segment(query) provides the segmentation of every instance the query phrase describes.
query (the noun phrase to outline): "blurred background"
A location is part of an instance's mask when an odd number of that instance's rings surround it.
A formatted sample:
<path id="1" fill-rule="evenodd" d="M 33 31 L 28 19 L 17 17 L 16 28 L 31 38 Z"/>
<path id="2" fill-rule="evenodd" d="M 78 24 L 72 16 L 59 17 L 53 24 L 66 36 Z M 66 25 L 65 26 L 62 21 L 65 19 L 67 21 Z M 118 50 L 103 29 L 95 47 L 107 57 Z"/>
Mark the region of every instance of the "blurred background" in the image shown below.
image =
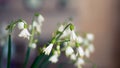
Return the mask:
<path id="1" fill-rule="evenodd" d="M 79 32 L 89 32 L 94 34 L 95 36 L 94 44 L 95 48 L 95 52 L 91 55 L 90 59 L 95 63 L 96 63 L 98 68 L 120 68 L 120 42 L 119 44 L 120 38 L 120 25 L 119 21 L 120 15 L 119 16 L 120 7 L 119 0 L 0 0 L 0 30 L 1 28 L 0 36 L 4 37 L 5 34 L 3 34 L 7 32 L 3 31 L 3 27 L 4 29 L 7 23 L 8 24 L 13 20 L 15 20 L 21 18 L 25 20 L 29 23 L 31 23 L 33 17 L 35 12 L 39 12 L 40 13 L 44 16 L 45 20 L 45 21 L 43 24 L 42 30 L 43 30 L 41 35 L 39 38 L 42 44 L 48 41 L 51 37 L 53 31 L 57 28 L 57 24 L 61 22 L 63 22 L 70 17 L 74 18 L 73 19 L 73 21 L 76 27 Z M 14 66 L 11 68 L 22 68 L 23 63 L 24 61 L 26 49 L 26 41 L 25 41 L 17 36 L 17 35 L 18 32 L 16 30 L 13 34 L 13 38 L 12 55 L 12 61 L 11 65 Z M 2 60 L 2 67 L 5 68 L 6 66 L 6 62 L 7 48 L 6 43 L 0 39 L 1 44 L 0 49 L 0 57 L 4 57 L 0 60 Z M 62 63 L 62 62 L 67 61 L 67 60 L 61 57 L 61 62 L 57 63 L 58 64 L 51 64 L 50 67 L 53 68 L 59 68 L 56 66 L 63 65 L 64 65 L 63 68 L 69 67 L 70 68 L 75 68 L 72 64 Z M 35 56 L 37 53 L 36 49 L 31 52 L 31 55 L 28 67 L 29 68 L 30 65 L 35 57 Z M 88 68 L 92 68 L 91 65 L 86 65 L 83 67 Z M 38 42 L 38 46 L 40 46 L 39 44 Z M 4 44 L 5 46 L 2 45 Z"/>

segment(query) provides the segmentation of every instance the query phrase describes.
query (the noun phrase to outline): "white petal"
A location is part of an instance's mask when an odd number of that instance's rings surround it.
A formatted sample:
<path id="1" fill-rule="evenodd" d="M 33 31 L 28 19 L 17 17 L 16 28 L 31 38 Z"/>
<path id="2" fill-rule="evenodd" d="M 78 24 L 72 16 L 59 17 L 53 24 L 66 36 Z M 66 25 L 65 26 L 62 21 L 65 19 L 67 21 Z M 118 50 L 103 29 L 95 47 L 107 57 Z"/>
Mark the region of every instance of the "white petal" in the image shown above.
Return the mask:
<path id="1" fill-rule="evenodd" d="M 39 15 L 38 18 L 38 22 L 41 23 L 44 21 L 44 17 L 41 15 Z"/>
<path id="2" fill-rule="evenodd" d="M 70 40 L 71 41 L 76 41 L 77 36 L 76 35 L 74 31 L 71 31 Z"/>
<path id="3" fill-rule="evenodd" d="M 37 32 L 41 33 L 41 27 L 43 26 L 35 21 L 33 21 L 33 27 L 35 27 Z"/>
<path id="4" fill-rule="evenodd" d="M 94 40 L 94 35 L 90 33 L 87 34 L 87 39 L 91 41 Z"/>
<path id="5" fill-rule="evenodd" d="M 33 44 L 29 46 L 34 49 L 35 49 L 37 45 L 34 43 L 31 43 Z"/>
<path id="6" fill-rule="evenodd" d="M 18 28 L 20 29 L 24 29 L 24 23 L 22 22 L 18 22 Z"/>
<path id="7" fill-rule="evenodd" d="M 72 47 L 68 46 L 65 51 L 66 56 L 70 56 L 74 51 Z"/>
<path id="8" fill-rule="evenodd" d="M 45 54 L 48 55 L 49 55 L 52 49 L 53 45 L 54 44 L 49 44 L 49 46 L 44 49 Z"/>
<path id="9" fill-rule="evenodd" d="M 82 43 L 83 42 L 83 38 L 80 36 L 78 36 L 76 40 L 78 44 L 79 43 Z"/>
<path id="10" fill-rule="evenodd" d="M 85 51 L 85 55 L 88 59 L 90 56 L 90 52 L 87 48 Z"/>
<path id="11" fill-rule="evenodd" d="M 72 54 L 70 57 L 71 60 L 76 60 L 76 58 L 77 58 L 75 54 Z"/>
<path id="12" fill-rule="evenodd" d="M 30 34 L 26 28 L 24 29 L 20 32 L 19 37 L 21 37 L 29 39 L 30 35 Z"/>
<path id="13" fill-rule="evenodd" d="M 64 38 L 70 35 L 71 34 L 71 30 L 70 29 L 66 29 L 63 33 L 61 37 L 59 38 Z"/>
<path id="14" fill-rule="evenodd" d="M 80 45 L 77 49 L 78 54 L 82 57 L 84 56 L 84 51 L 82 47 Z"/>
<path id="15" fill-rule="evenodd" d="M 85 63 L 84 59 L 82 58 L 78 58 L 77 63 L 76 61 L 76 65 L 81 65 Z"/>
<path id="16" fill-rule="evenodd" d="M 49 61 L 53 62 L 51 63 L 56 63 L 58 60 L 58 55 L 54 55 L 50 57 Z"/>
<path id="17" fill-rule="evenodd" d="M 88 46 L 88 50 L 91 52 L 94 52 L 95 49 L 93 44 L 91 44 Z"/>
<path id="18" fill-rule="evenodd" d="M 64 26 L 62 24 L 58 29 L 58 31 L 62 32 L 64 30 Z"/>

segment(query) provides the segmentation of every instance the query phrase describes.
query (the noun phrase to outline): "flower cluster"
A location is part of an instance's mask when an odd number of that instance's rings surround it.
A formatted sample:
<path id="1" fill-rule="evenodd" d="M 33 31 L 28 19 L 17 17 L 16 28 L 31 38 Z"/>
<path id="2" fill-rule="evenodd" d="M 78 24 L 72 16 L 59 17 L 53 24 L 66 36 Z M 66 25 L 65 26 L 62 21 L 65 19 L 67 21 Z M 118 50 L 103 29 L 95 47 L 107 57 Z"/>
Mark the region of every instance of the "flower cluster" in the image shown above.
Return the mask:
<path id="1" fill-rule="evenodd" d="M 21 31 L 19 35 L 17 36 L 21 37 L 26 38 L 29 40 L 30 40 L 29 47 L 34 48 L 36 48 L 36 41 L 37 43 L 36 39 L 34 42 L 34 38 L 33 40 L 35 32 L 36 34 L 40 33 L 39 34 L 41 33 L 42 22 L 44 22 L 44 17 L 42 15 L 38 14 L 36 14 L 34 19 L 33 20 L 32 25 L 29 25 L 29 30 L 31 31 L 28 31 L 27 27 L 28 29 L 28 25 L 24 20 L 20 20 L 18 23 L 18 27 Z"/>
<path id="2" fill-rule="evenodd" d="M 49 60 L 50 61 L 54 63 L 56 63 L 58 61 L 58 57 L 59 57 L 61 51 L 64 51 L 66 56 L 72 61 L 75 65 L 76 66 L 79 68 L 81 68 L 81 67 L 85 62 L 85 58 L 89 58 L 90 57 L 90 53 L 94 52 L 94 47 L 92 43 L 92 42 L 94 39 L 94 35 L 91 33 L 87 33 L 82 36 L 81 36 L 76 32 L 73 24 L 70 24 L 67 28 L 65 27 L 69 24 L 64 24 L 60 25 L 60 26 L 54 36 L 55 37 L 59 35 L 60 34 L 61 34 L 59 40 L 58 38 L 56 43 L 60 43 L 61 42 L 63 43 L 63 47 L 60 48 L 60 45 L 58 45 L 57 44 L 56 50 L 53 51 L 53 54 Z M 53 44 L 51 44 L 47 47 L 46 48 L 45 50 L 44 48 L 45 54 L 49 55 L 53 47 Z M 59 46 L 58 50 L 57 48 Z"/>
<path id="3" fill-rule="evenodd" d="M 75 27 L 72 23 L 71 21 L 67 21 L 69 22 L 59 25 L 58 29 L 54 32 L 52 38 L 49 43 L 47 47 L 45 45 L 43 48 L 39 48 L 41 49 L 40 52 L 41 54 L 38 56 L 36 58 L 31 67 L 32 68 L 37 68 L 37 67 L 40 61 L 43 64 L 40 64 L 41 67 L 39 68 L 43 68 L 44 64 L 46 64 L 47 61 L 49 61 L 53 63 L 57 63 L 58 61 L 59 56 L 64 52 L 67 58 L 69 58 L 73 63 L 76 67 L 81 68 L 83 64 L 85 64 L 86 57 L 87 58 L 89 58 L 91 53 L 94 52 L 94 47 L 92 43 L 92 42 L 94 39 L 94 35 L 91 33 L 86 33 L 82 35 L 79 35 L 76 31 Z M 27 66 L 28 58 L 29 60 L 30 50 L 32 48 L 36 48 L 37 46 L 36 44 L 38 40 L 35 39 L 35 35 L 39 35 L 41 32 L 42 22 L 44 22 L 44 18 L 43 16 L 39 14 L 35 14 L 35 16 L 33 20 L 32 21 L 32 25 L 28 25 L 24 20 L 21 20 L 21 19 L 11 23 L 12 24 L 8 25 L 7 29 L 9 30 L 9 38 L 8 42 L 9 48 L 8 50 L 10 50 L 11 44 L 11 35 L 12 31 L 17 23 L 18 27 L 18 29 L 21 31 L 18 36 L 21 37 L 28 39 L 29 41 L 28 47 L 25 60 L 24 64 L 24 68 Z M 10 63 L 10 56 L 9 51 L 8 55 L 9 54 L 8 60 Z M 10 64 L 9 62 L 7 66 L 11 65 Z"/>

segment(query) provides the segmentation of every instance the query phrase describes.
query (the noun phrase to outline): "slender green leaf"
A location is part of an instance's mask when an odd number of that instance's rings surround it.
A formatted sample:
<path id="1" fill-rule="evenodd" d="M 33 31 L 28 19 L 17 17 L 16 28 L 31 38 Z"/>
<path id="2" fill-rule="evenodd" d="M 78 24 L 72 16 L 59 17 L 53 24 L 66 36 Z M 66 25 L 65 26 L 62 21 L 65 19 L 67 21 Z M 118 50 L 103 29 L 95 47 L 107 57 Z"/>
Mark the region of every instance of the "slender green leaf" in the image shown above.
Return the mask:
<path id="1" fill-rule="evenodd" d="M 8 40 L 8 53 L 7 64 L 7 68 L 10 68 L 11 56 L 11 35 L 9 33 Z"/>

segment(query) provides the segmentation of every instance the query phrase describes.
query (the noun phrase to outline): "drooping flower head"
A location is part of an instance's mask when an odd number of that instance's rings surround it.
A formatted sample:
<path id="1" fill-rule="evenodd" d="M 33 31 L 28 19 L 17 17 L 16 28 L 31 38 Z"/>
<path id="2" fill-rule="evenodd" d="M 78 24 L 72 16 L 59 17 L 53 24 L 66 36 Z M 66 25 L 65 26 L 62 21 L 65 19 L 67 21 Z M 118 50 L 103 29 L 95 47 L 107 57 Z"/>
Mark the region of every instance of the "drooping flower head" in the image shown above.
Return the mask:
<path id="1" fill-rule="evenodd" d="M 49 61 L 51 61 L 53 63 L 59 62 L 58 61 L 59 54 L 58 51 L 54 51 L 54 54 L 50 57 Z"/>
<path id="2" fill-rule="evenodd" d="M 21 33 L 17 36 L 29 39 L 30 35 L 29 31 L 25 28 L 20 32 Z"/>
<path id="3" fill-rule="evenodd" d="M 18 27 L 21 31 L 22 28 L 23 30 L 25 25 L 24 22 L 20 21 L 22 22 L 18 22 Z"/>
<path id="4" fill-rule="evenodd" d="M 53 47 L 53 44 L 52 43 L 50 44 L 45 48 L 43 52 L 45 52 L 46 55 L 49 55 Z"/>
<path id="5" fill-rule="evenodd" d="M 66 56 L 69 56 L 73 54 L 74 52 L 73 48 L 71 46 L 67 46 L 65 52 Z"/>

